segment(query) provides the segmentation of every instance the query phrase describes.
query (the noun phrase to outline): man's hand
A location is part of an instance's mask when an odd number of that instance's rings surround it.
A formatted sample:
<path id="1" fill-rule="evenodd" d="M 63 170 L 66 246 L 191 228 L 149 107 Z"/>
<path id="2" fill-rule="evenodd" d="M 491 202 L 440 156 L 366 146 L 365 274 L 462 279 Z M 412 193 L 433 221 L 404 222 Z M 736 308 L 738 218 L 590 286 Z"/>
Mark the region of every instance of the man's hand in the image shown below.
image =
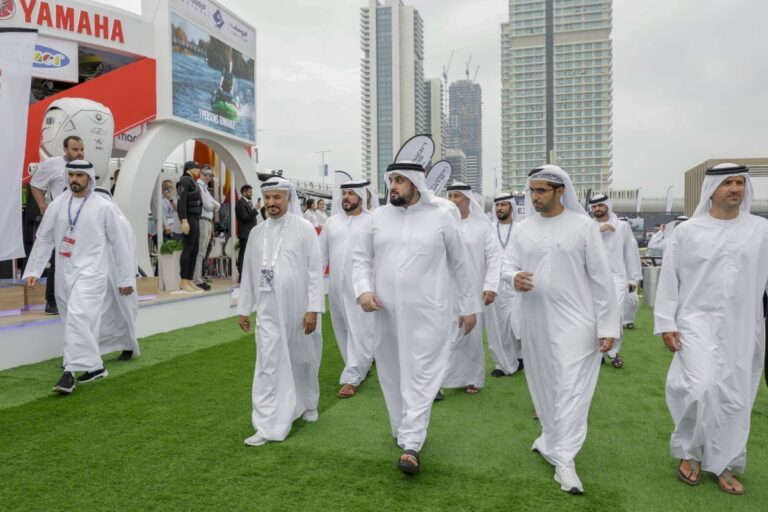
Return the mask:
<path id="1" fill-rule="evenodd" d="M 317 323 L 317 312 L 308 312 L 304 315 L 303 322 L 303 326 L 305 335 L 311 334 L 315 331 Z"/>
<path id="2" fill-rule="evenodd" d="M 675 352 L 679 351 L 681 348 L 681 344 L 679 334 L 679 332 L 675 331 L 662 333 L 662 338 L 665 344 L 670 351 Z"/>
<path id="3" fill-rule="evenodd" d="M 26 286 L 29 288 L 35 288 L 36 284 L 37 284 L 38 278 L 33 276 L 30 276 L 26 278 Z"/>
<path id="4" fill-rule="evenodd" d="M 472 331 L 476 324 L 477 320 L 476 314 L 470 314 L 472 315 L 459 316 L 459 328 L 463 328 L 463 332 L 465 336 L 469 334 Z"/>
<path id="5" fill-rule="evenodd" d="M 514 281 L 514 285 L 516 290 L 524 292 L 531 291 L 534 287 L 532 278 L 533 274 L 529 272 L 518 272 L 515 276 Z"/>
<path id="6" fill-rule="evenodd" d="M 635 283 L 629 283 L 628 288 L 629 293 L 633 293 L 637 288 L 637 284 Z"/>
<path id="7" fill-rule="evenodd" d="M 664 232 L 666 228 L 666 224 L 663 224 L 659 226 L 659 231 Z"/>
<path id="8" fill-rule="evenodd" d="M 367 312 L 372 312 L 380 310 L 384 306 L 373 292 L 366 292 L 361 294 L 358 300 L 363 310 Z"/>
<path id="9" fill-rule="evenodd" d="M 238 321 L 240 328 L 246 333 L 250 331 L 250 317 L 248 316 L 240 315 Z"/>
<path id="10" fill-rule="evenodd" d="M 615 228 L 610 224 L 606 222 L 600 226 L 600 232 L 614 232 L 615 230 Z"/>
<path id="11" fill-rule="evenodd" d="M 601 353 L 604 353 L 610 350 L 613 346 L 614 339 L 609 337 L 607 338 L 599 338 L 599 349 Z"/>
<path id="12" fill-rule="evenodd" d="M 182 233 L 187 236 L 190 232 L 190 226 L 187 219 L 182 219 L 181 222 Z"/>
<path id="13" fill-rule="evenodd" d="M 134 290 L 133 291 L 133 287 L 128 286 L 130 287 L 119 287 L 118 289 L 121 296 L 128 296 L 132 294 Z"/>
<path id="14" fill-rule="evenodd" d="M 164 229 L 164 235 L 168 236 L 172 234 L 172 229 L 169 227 L 165 226 Z"/>
<path id="15" fill-rule="evenodd" d="M 492 291 L 484 291 L 483 294 L 483 299 L 485 306 L 489 305 L 494 302 L 494 301 L 496 297 L 496 293 Z"/>

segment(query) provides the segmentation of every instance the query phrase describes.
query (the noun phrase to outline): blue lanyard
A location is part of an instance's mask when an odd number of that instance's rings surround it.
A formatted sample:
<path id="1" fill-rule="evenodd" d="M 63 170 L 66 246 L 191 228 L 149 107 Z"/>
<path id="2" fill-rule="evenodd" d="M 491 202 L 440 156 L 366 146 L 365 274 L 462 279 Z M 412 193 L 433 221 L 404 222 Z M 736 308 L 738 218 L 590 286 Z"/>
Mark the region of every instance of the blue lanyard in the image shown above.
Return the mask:
<path id="1" fill-rule="evenodd" d="M 73 231 L 79 218 L 81 212 L 84 205 L 87 201 L 91 194 L 90 190 L 89 193 L 85 197 L 83 201 L 80 205 L 76 213 L 74 220 L 72 218 L 71 211 L 71 207 L 74 196 L 75 195 L 71 195 L 69 200 L 68 207 L 68 215 L 70 227 L 70 233 Z"/>
<path id="2" fill-rule="evenodd" d="M 506 241 L 502 242 L 501 236 L 500 233 L 500 223 L 497 223 L 497 236 L 501 245 L 505 249 L 509 241 L 511 234 L 512 225 L 511 223 L 506 237 Z"/>

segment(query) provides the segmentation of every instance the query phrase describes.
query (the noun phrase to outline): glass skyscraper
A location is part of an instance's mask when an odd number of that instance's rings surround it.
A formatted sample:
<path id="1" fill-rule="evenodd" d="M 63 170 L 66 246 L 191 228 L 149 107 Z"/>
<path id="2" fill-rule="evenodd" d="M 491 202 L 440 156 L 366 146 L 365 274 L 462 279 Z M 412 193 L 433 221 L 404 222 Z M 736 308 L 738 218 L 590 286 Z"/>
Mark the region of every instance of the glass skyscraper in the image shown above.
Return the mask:
<path id="1" fill-rule="evenodd" d="M 577 189 L 607 190 L 612 180 L 612 46 L 610 37 L 612 14 L 612 0 L 509 0 L 509 22 L 502 25 L 502 183 L 504 190 L 522 190 L 529 170 L 544 163 L 555 163 L 568 171 Z"/>
<path id="2" fill-rule="evenodd" d="M 369 6 L 361 9 L 361 48 L 364 54 L 361 60 L 362 128 L 361 166 L 363 175 L 370 180 L 378 190 L 384 190 L 384 173 L 402 143 L 417 133 L 429 133 L 427 110 L 428 106 L 425 92 L 423 64 L 424 55 L 423 22 L 417 10 L 411 6 L 406 6 L 399 0 L 370 0 Z"/>

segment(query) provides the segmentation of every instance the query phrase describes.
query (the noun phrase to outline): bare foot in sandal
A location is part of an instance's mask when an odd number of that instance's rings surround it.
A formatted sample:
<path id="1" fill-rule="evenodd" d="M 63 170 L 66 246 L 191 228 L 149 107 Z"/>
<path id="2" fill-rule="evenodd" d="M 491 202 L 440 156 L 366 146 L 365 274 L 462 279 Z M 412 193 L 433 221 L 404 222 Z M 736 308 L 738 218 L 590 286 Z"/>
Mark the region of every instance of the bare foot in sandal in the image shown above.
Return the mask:
<path id="1" fill-rule="evenodd" d="M 680 480 L 689 485 L 694 486 L 700 484 L 700 465 L 698 461 L 682 459 L 678 466 L 678 476 Z"/>
<path id="2" fill-rule="evenodd" d="M 356 393 L 356 387 L 350 384 L 343 384 L 337 394 L 338 398 L 349 398 L 353 397 Z"/>
<path id="3" fill-rule="evenodd" d="M 725 470 L 718 478 L 718 484 L 721 490 L 729 494 L 736 495 L 743 495 L 745 491 L 743 486 L 734 476 L 730 470 Z"/>
<path id="4" fill-rule="evenodd" d="M 478 393 L 480 391 L 479 390 L 476 386 L 472 385 L 468 385 L 470 386 L 466 386 L 465 391 L 467 394 L 474 395 Z"/>

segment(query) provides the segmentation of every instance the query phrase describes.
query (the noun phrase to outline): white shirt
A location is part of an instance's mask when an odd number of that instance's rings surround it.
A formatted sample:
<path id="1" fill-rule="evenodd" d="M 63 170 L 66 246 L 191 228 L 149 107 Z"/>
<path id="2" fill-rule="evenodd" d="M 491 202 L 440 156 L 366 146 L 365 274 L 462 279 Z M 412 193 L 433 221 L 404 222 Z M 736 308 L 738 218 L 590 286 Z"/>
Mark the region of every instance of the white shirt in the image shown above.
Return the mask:
<path id="1" fill-rule="evenodd" d="M 68 190 L 68 183 L 66 166 L 67 160 L 62 156 L 57 156 L 49 159 L 39 164 L 38 168 L 30 180 L 30 184 L 34 187 L 44 191 L 50 196 L 51 201 L 67 190 Z"/>

